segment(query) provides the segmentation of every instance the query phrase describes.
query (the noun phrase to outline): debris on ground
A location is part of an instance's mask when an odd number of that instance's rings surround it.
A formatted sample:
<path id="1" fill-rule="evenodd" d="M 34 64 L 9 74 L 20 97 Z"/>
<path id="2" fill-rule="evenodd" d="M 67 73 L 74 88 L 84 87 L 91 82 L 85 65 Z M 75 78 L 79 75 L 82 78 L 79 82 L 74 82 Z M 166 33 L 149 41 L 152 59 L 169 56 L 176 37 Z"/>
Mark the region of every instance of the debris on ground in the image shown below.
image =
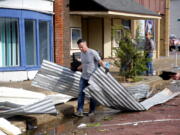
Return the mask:
<path id="1" fill-rule="evenodd" d="M 84 124 L 86 123 L 82 123 L 76 128 L 80 128 L 93 127 L 97 127 L 101 126 L 101 123 L 97 122 L 99 123 L 92 123 Z"/>
<path id="2" fill-rule="evenodd" d="M 28 91 L 28 90 L 13 88 L 4 87 L 0 87 L 0 116 L 5 117 L 10 117 L 14 115 L 36 114 L 41 114 L 45 113 L 50 114 L 57 114 L 57 109 L 56 111 L 55 105 L 60 103 L 64 103 L 70 100 L 72 97 L 67 95 L 61 94 L 50 95 L 46 95 L 41 93 Z"/>
<path id="3" fill-rule="evenodd" d="M 0 135 L 17 135 L 21 134 L 21 130 L 17 127 L 11 124 L 10 122 L 3 118 L 0 118 Z"/>
<path id="4" fill-rule="evenodd" d="M 89 85 L 85 90 L 86 95 L 92 97 L 102 105 L 110 108 L 119 110 L 124 111 L 142 111 L 147 110 L 151 107 L 158 104 L 166 102 L 171 99 L 180 94 L 180 92 L 175 92 L 166 89 L 149 99 L 144 100 L 143 102 L 139 102 L 139 99 L 146 97 L 147 97 L 150 86 L 141 84 L 140 86 L 135 86 L 133 89 L 132 87 L 126 88 L 123 85 L 116 81 L 114 77 L 109 73 L 106 74 L 103 68 L 98 68 L 92 75 L 89 81 Z M 32 85 L 52 91 L 54 91 L 72 96 L 77 97 L 79 92 L 79 82 L 81 74 L 80 72 L 73 72 L 69 69 L 65 67 L 63 67 L 57 64 L 44 60 L 41 68 L 38 72 L 33 82 L 32 81 Z M 161 100 L 158 99 L 163 99 Z"/>
<path id="5" fill-rule="evenodd" d="M 87 124 L 82 123 L 76 128 L 83 128 L 87 127 Z"/>
<path id="6" fill-rule="evenodd" d="M 15 108 L 7 109 L 9 110 L 4 110 L 0 111 L 0 117 L 7 117 L 5 118 L 11 117 L 15 115 L 21 115 L 36 114 L 56 114 L 58 113 L 55 107 L 55 106 L 50 98 L 46 98 L 44 99 L 39 101 L 32 104 L 21 106 Z"/>
<path id="7" fill-rule="evenodd" d="M 161 92 L 156 94 L 151 98 L 149 98 L 145 100 L 142 102 L 138 102 L 128 91 L 123 85 L 119 83 L 112 77 L 110 73 L 106 74 L 103 68 L 99 68 L 93 73 L 89 81 L 89 85 L 90 84 L 86 89 L 85 92 L 93 98 L 97 100 L 100 104 L 105 106 L 111 108 L 124 111 L 142 111 L 147 110 L 151 107 L 155 105 L 160 104 L 166 102 L 171 99 L 180 94 L 180 92 L 174 92 L 168 89 L 166 89 Z"/>

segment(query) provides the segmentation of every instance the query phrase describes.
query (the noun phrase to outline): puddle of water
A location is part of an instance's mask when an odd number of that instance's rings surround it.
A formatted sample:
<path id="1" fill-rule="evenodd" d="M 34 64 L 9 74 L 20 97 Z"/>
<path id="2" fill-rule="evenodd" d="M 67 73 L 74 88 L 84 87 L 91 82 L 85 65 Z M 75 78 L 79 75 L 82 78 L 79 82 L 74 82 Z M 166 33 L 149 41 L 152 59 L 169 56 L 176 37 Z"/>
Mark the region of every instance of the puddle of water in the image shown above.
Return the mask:
<path id="1" fill-rule="evenodd" d="M 30 130 L 27 132 L 22 135 L 75 135 L 74 130 L 78 128 L 76 127 L 82 123 L 93 123 L 98 122 L 104 120 L 102 121 L 112 120 L 112 117 L 119 113 L 120 111 L 104 108 L 100 108 L 96 113 L 96 115 L 90 117 L 86 116 L 82 118 L 72 117 L 64 117 L 62 120 L 58 121 L 54 121 L 50 123 L 40 126 L 36 129 L 32 130 Z"/>

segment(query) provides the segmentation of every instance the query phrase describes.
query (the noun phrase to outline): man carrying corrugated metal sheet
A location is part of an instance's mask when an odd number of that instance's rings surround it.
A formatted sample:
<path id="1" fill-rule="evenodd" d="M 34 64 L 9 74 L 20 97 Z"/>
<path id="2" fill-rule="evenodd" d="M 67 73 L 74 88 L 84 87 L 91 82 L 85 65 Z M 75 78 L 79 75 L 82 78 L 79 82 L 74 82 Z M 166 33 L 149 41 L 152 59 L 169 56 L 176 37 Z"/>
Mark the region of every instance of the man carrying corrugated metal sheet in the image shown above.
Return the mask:
<path id="1" fill-rule="evenodd" d="M 110 70 L 104 66 L 103 62 L 100 57 L 98 53 L 95 50 L 88 48 L 86 41 L 82 39 L 79 39 L 77 42 L 78 46 L 81 51 L 81 64 L 78 68 L 79 71 L 83 70 L 82 71 L 82 73 L 79 86 L 79 90 L 78 103 L 77 112 L 75 114 L 76 116 L 83 117 L 83 108 L 84 104 L 85 94 L 83 90 L 89 85 L 88 83 L 89 79 L 93 72 L 97 69 L 98 65 L 99 64 L 106 69 L 106 73 L 107 72 Z M 94 99 L 90 98 L 89 113 L 89 115 L 93 115 L 95 111 L 96 105 L 96 101 Z"/>

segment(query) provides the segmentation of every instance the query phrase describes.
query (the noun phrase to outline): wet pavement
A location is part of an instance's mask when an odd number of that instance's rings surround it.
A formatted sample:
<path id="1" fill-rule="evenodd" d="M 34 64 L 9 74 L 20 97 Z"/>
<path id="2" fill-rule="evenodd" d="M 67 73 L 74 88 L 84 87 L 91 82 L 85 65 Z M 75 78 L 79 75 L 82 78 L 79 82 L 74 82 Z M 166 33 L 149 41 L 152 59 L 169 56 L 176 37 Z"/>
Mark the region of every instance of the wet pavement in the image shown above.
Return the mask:
<path id="1" fill-rule="evenodd" d="M 24 135 L 146 135 L 180 135 L 180 96 L 178 96 L 173 99 L 163 104 L 152 107 L 150 110 L 142 112 L 121 112 L 99 106 L 95 116 L 84 116 L 83 118 L 79 118 L 72 116 L 66 116 L 62 119 L 58 121 L 54 121 L 44 125 L 40 126 L 36 129 Z M 176 83 L 171 83 L 168 87 L 175 90 L 175 91 L 179 91 L 179 85 L 175 84 Z M 82 128 L 78 128 L 78 126 L 84 124 L 86 125 Z"/>
<path id="2" fill-rule="evenodd" d="M 180 135 L 180 129 L 179 131 L 180 125 L 180 95 L 172 100 L 164 104 L 160 105 L 154 107 L 148 111 L 144 112 L 124 113 L 119 114 L 113 117 L 113 119 L 109 121 L 101 121 L 99 126 L 97 127 L 89 127 L 81 129 L 75 130 L 73 131 L 76 131 L 76 135 Z M 65 135 L 72 135 L 72 133 L 69 133 Z"/>
<path id="3" fill-rule="evenodd" d="M 83 118 L 74 118 L 76 117 L 65 118 L 58 122 L 58 121 L 51 122 L 45 125 L 38 127 L 38 129 L 32 131 L 24 135 L 145 135 L 143 134 L 150 135 L 180 135 L 180 129 L 179 131 L 180 125 L 180 97 L 177 97 L 165 104 L 156 106 L 149 110 L 150 111 L 142 112 L 133 112 L 115 113 L 115 112 L 104 114 L 107 112 L 97 112 L 96 116 L 87 117 L 89 116 L 87 116 Z M 80 129 L 76 127 L 81 124 L 84 123 L 88 125 L 88 127 Z"/>
<path id="4" fill-rule="evenodd" d="M 100 106 L 97 109 L 96 115 L 92 116 L 88 116 L 86 112 L 83 118 L 81 118 L 71 115 L 65 116 L 58 120 L 50 122 L 49 123 L 38 126 L 38 128 L 36 129 L 30 130 L 22 135 L 70 135 L 76 134 L 76 130 L 77 126 L 81 124 L 82 123 L 95 123 L 103 121 L 111 120 L 115 115 L 119 114 L 119 112 L 118 110 L 114 110 Z M 85 108 L 86 110 L 88 109 L 86 108 Z"/>

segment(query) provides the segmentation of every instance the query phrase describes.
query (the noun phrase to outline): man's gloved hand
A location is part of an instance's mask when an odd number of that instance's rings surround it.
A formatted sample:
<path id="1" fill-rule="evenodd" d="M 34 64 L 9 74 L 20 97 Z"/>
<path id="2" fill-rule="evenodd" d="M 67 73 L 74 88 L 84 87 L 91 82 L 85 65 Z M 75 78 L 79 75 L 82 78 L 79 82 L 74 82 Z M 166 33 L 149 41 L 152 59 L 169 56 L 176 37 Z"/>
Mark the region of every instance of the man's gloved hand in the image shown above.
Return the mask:
<path id="1" fill-rule="evenodd" d="M 107 74 L 109 72 L 109 68 L 105 67 L 105 73 Z"/>
<path id="2" fill-rule="evenodd" d="M 81 64 L 82 63 L 76 60 L 74 60 L 71 64 L 71 71 L 75 72 L 78 71 L 78 68 Z"/>

